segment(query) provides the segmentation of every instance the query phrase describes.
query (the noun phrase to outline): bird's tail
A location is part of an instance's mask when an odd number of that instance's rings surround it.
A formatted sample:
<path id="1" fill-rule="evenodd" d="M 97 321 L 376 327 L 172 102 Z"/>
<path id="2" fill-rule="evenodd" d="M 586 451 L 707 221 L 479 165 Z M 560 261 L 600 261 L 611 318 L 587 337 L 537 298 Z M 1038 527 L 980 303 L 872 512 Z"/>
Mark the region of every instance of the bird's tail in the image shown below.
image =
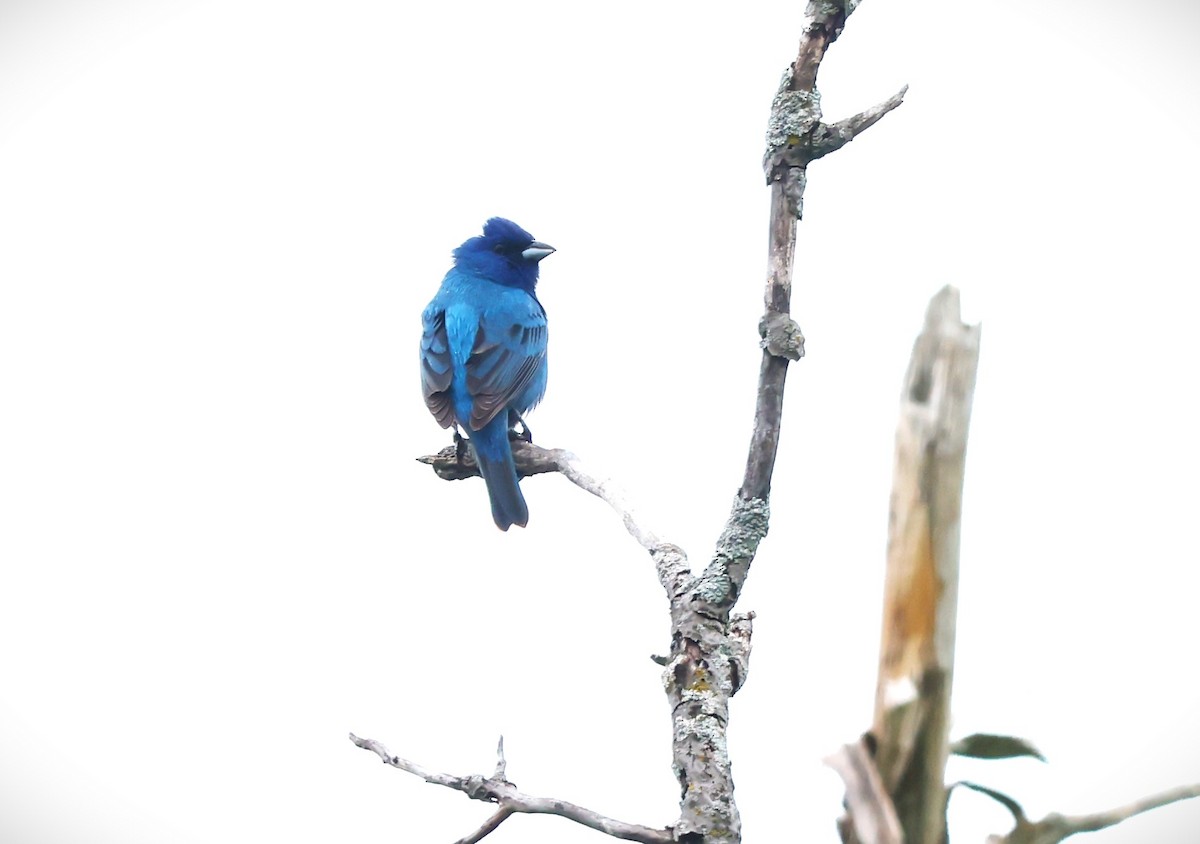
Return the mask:
<path id="1" fill-rule="evenodd" d="M 521 491 L 508 437 L 507 413 L 500 413 L 481 429 L 472 433 L 470 441 L 474 446 L 475 456 L 488 490 L 494 520 L 499 529 L 507 531 L 512 524 L 525 527 L 528 520 L 528 509 Z"/>

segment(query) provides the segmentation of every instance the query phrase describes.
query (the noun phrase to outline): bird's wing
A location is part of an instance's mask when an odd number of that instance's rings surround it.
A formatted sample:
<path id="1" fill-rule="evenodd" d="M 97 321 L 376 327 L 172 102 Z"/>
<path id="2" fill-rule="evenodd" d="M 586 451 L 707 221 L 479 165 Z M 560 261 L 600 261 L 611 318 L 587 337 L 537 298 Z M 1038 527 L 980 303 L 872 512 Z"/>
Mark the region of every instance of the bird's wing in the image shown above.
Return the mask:
<path id="1" fill-rule="evenodd" d="M 431 413 L 442 427 L 447 428 L 454 424 L 454 408 L 449 388 L 451 384 L 453 367 L 446 327 L 445 310 L 431 306 L 422 315 L 423 330 L 420 349 L 422 386 L 425 401 Z"/>
<path id="2" fill-rule="evenodd" d="M 479 430 L 507 407 L 509 403 L 527 389 L 545 362 L 547 343 L 547 321 L 541 305 L 533 297 L 524 297 L 518 306 L 486 314 L 481 321 L 466 367 L 468 392 L 473 400 L 469 423 L 471 430 Z"/>

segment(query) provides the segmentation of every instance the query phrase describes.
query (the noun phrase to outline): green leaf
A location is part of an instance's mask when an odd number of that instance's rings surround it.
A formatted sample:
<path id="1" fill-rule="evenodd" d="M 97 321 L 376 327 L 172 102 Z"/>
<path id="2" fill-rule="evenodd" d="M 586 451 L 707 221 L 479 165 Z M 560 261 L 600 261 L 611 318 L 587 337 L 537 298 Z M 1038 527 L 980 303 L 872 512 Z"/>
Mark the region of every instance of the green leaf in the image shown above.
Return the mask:
<path id="1" fill-rule="evenodd" d="M 959 781 L 949 786 L 948 793 L 958 786 L 963 786 L 990 797 L 1005 806 L 1013 816 L 1014 820 L 1019 824 L 1026 820 L 1023 808 L 1012 798 L 1000 792 L 969 781 Z"/>
<path id="2" fill-rule="evenodd" d="M 949 749 L 951 753 L 966 757 L 985 759 L 1000 759 L 1022 757 L 1033 757 L 1045 763 L 1045 758 L 1032 743 L 1024 739 L 1010 736 L 976 733 L 953 742 Z"/>

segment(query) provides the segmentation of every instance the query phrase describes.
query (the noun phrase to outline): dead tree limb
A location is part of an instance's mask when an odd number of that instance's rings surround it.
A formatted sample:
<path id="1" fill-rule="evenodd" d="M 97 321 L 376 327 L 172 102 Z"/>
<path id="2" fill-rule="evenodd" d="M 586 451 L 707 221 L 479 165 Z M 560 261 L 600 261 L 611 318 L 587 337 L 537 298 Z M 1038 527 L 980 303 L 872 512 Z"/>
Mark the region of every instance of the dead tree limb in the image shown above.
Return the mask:
<path id="1" fill-rule="evenodd" d="M 360 738 L 351 733 L 349 738 L 357 746 L 377 754 L 384 763 L 417 776 L 428 782 L 461 791 L 472 799 L 499 804 L 498 810 L 474 832 L 459 840 L 456 844 L 472 844 L 490 833 L 512 814 L 520 813 L 556 815 L 616 838 L 650 844 L 671 844 L 674 840 L 671 829 L 656 829 L 612 819 L 578 805 L 554 798 L 535 797 L 521 792 L 503 777 L 504 761 L 497 763 L 497 773 L 487 778 L 477 775 L 464 777 L 431 771 L 406 759 L 393 755 L 378 741 Z M 499 755 L 503 761 L 502 748 Z"/>
<path id="2" fill-rule="evenodd" d="M 894 804 L 907 844 L 939 844 L 944 840 L 946 795 L 944 772 L 948 748 L 949 708 L 953 675 L 961 502 L 968 431 L 979 352 L 980 329 L 961 322 L 958 291 L 948 286 L 931 299 L 923 331 L 916 340 L 902 392 L 890 512 L 883 622 L 873 730 L 878 771 Z"/>

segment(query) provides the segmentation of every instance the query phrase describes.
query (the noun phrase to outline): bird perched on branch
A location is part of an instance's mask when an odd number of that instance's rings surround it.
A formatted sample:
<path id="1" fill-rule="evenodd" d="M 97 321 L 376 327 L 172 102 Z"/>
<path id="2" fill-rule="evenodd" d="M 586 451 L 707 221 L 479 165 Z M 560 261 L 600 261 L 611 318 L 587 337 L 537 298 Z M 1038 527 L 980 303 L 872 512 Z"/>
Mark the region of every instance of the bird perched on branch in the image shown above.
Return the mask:
<path id="1" fill-rule="evenodd" d="M 555 251 L 509 220 L 497 217 L 487 221 L 480 236 L 470 238 L 452 252 L 455 263 L 443 279 L 440 289 L 422 314 L 423 332 L 420 351 L 423 394 L 430 412 L 441 426 L 465 430 L 488 490 L 494 521 L 504 531 L 514 524 L 524 527 L 528 520 L 528 508 L 519 487 L 508 432 L 519 421 L 528 436 L 523 417 L 542 399 L 547 383 L 547 318 L 535 294 L 540 261 Z"/>

